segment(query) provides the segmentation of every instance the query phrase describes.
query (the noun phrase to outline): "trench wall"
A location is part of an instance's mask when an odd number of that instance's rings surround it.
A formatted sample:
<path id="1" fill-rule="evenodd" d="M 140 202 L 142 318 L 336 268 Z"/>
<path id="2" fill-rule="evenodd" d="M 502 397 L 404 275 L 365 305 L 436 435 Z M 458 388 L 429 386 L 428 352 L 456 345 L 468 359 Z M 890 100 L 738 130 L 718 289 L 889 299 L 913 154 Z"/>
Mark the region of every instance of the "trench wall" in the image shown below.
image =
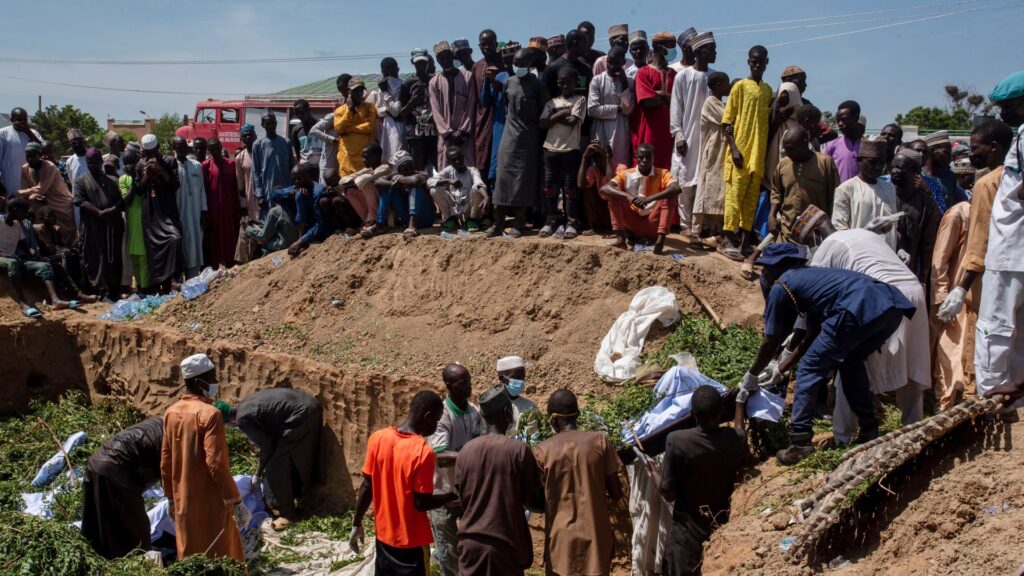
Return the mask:
<path id="1" fill-rule="evenodd" d="M 286 387 L 304 390 L 318 397 L 324 408 L 325 428 L 323 438 L 328 480 L 314 507 L 329 512 L 352 504 L 361 478 L 360 472 L 368 434 L 403 418 L 413 393 L 421 389 L 438 388 L 425 380 L 395 377 L 376 373 L 356 374 L 286 353 L 270 353 L 224 341 L 194 342 L 176 330 L 130 323 L 114 323 L 84 318 L 0 326 L 0 411 L 8 413 L 23 410 L 34 397 L 53 399 L 71 389 L 85 390 L 94 401 L 103 398 L 118 398 L 132 403 L 149 415 L 160 413 L 180 396 L 183 390 L 178 365 L 181 359 L 198 351 L 208 354 L 217 366 L 222 398 L 232 403 L 261 388 Z"/>

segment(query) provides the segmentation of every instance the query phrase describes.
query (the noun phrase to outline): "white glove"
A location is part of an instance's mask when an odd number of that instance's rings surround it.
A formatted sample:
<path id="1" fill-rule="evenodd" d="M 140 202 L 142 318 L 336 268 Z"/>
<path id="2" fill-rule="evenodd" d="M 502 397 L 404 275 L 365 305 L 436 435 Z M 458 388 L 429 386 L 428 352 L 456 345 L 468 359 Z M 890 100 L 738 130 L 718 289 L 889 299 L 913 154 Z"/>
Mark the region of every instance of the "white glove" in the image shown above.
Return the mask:
<path id="1" fill-rule="evenodd" d="M 364 544 L 365 538 L 364 528 L 361 524 L 357 526 L 353 526 L 348 542 L 351 550 L 357 554 L 361 554 L 361 550 Z"/>
<path id="2" fill-rule="evenodd" d="M 741 387 L 736 397 L 736 402 L 741 404 L 746 403 L 750 395 L 749 391 Z"/>
<path id="3" fill-rule="evenodd" d="M 760 389 L 758 377 L 748 371 L 744 374 L 741 386 L 744 391 L 750 392 L 754 392 Z"/>
<path id="4" fill-rule="evenodd" d="M 234 505 L 234 518 L 236 525 L 240 531 L 247 527 L 252 518 L 251 512 L 248 509 L 243 503 L 240 502 Z"/>
<path id="5" fill-rule="evenodd" d="M 760 374 L 758 377 L 758 385 L 765 387 L 772 387 L 783 381 L 784 375 L 778 370 L 779 362 L 773 360 L 768 365 Z"/>
<path id="6" fill-rule="evenodd" d="M 906 265 L 909 265 L 910 260 L 910 256 L 904 249 L 900 249 L 897 251 L 897 255 L 902 262 Z"/>
<path id="7" fill-rule="evenodd" d="M 963 308 L 965 299 L 966 292 L 962 287 L 956 286 L 947 296 L 940 306 L 936 316 L 941 321 L 947 323 L 953 321 Z"/>
<path id="8" fill-rule="evenodd" d="M 890 215 L 877 217 L 868 222 L 864 228 L 878 234 L 886 234 L 899 220 L 905 213 L 901 211 Z"/>

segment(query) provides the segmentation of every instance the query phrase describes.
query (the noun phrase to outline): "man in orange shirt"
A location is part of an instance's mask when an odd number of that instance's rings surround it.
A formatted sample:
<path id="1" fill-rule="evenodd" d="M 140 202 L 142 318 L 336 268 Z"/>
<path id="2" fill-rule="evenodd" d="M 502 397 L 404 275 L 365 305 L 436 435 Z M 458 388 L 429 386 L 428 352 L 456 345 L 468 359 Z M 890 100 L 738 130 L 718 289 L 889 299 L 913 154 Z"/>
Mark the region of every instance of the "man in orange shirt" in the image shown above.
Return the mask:
<path id="1" fill-rule="evenodd" d="M 362 471 L 364 479 L 357 496 L 357 503 L 349 545 L 354 552 L 360 553 L 364 538 L 363 519 L 372 501 L 376 528 L 375 574 L 391 576 L 429 576 L 429 546 L 433 541 L 431 525 L 426 512 L 457 500 L 455 493 L 433 494 L 435 455 L 426 438 L 435 432 L 443 411 L 443 404 L 439 395 L 431 391 L 422 391 L 413 396 L 408 417 L 399 427 L 391 426 L 373 433 L 368 440 L 366 459 Z"/>
<path id="2" fill-rule="evenodd" d="M 162 483 L 176 526 L 177 555 L 180 560 L 191 554 L 205 554 L 209 557 L 227 556 L 244 562 L 244 554 L 239 530 L 248 524 L 252 516 L 244 505 L 230 471 L 230 464 L 222 413 L 211 404 L 218 393 L 219 385 L 212 360 L 204 354 L 196 354 L 183 360 L 180 366 L 187 392 L 180 400 L 168 408 L 164 415 L 160 469 Z"/>
<path id="3" fill-rule="evenodd" d="M 611 245 L 620 248 L 627 248 L 627 232 L 635 239 L 654 239 L 654 254 L 662 254 L 665 238 L 671 225 L 673 215 L 677 209 L 680 188 L 667 169 L 654 167 L 655 150 L 653 145 L 646 143 L 638 146 L 636 152 L 637 167 L 619 170 L 614 178 L 599 191 L 608 202 L 613 229 L 618 238 Z"/>

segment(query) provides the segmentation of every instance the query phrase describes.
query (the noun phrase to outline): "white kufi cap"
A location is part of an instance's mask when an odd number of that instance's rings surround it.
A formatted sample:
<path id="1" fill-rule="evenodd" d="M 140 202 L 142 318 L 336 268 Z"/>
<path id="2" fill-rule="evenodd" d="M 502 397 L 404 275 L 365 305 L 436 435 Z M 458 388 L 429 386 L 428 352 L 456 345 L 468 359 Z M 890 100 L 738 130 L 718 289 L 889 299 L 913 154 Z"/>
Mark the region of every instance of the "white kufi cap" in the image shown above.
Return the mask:
<path id="1" fill-rule="evenodd" d="M 205 354 L 200 353 L 188 357 L 181 362 L 180 366 L 183 378 L 188 379 L 198 376 L 215 369 L 214 365 L 209 357 Z"/>

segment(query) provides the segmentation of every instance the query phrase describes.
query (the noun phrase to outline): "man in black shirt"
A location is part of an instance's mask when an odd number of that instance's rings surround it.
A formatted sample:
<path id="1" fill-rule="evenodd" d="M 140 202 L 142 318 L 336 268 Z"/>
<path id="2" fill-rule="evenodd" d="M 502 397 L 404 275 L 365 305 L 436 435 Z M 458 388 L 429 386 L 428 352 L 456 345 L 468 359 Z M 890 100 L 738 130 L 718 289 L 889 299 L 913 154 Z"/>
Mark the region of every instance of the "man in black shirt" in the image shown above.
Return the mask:
<path id="1" fill-rule="evenodd" d="M 582 32 L 574 30 L 565 35 L 565 53 L 559 58 L 550 63 L 543 72 L 542 78 L 550 95 L 556 95 L 560 93 L 557 84 L 558 77 L 560 70 L 566 67 L 570 67 L 576 71 L 577 75 L 573 93 L 587 98 L 590 82 L 593 77 L 592 66 L 585 61 L 584 55 L 586 51 L 586 39 Z M 584 132 L 589 134 L 589 130 Z"/>
<path id="2" fill-rule="evenodd" d="M 728 520 L 731 496 L 739 473 L 747 457 L 747 448 L 744 425 L 746 395 L 743 390 L 737 398 L 734 427 L 719 427 L 721 395 L 715 388 L 703 384 L 694 393 L 692 399 L 692 413 L 697 423 L 697 427 L 673 432 L 667 437 L 660 482 L 662 494 L 668 502 L 674 502 L 672 524 L 666 545 L 662 568 L 662 576 L 697 575 L 701 573 L 703 545 L 715 528 Z"/>

